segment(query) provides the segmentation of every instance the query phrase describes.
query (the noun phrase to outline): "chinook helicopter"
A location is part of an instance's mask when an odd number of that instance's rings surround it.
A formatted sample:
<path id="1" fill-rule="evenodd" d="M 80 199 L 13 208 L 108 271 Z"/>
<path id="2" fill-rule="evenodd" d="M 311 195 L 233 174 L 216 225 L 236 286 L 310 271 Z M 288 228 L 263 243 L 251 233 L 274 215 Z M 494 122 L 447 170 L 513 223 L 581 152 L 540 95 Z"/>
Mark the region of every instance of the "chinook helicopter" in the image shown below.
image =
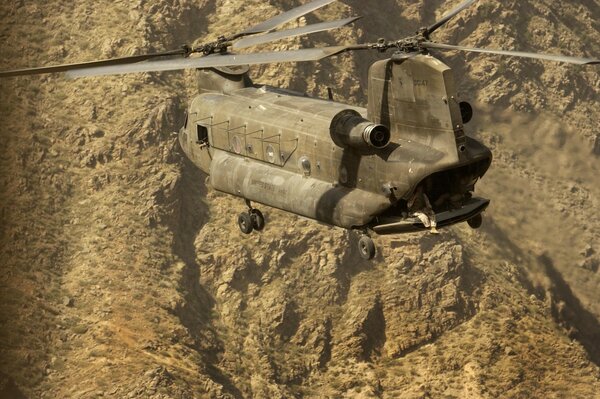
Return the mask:
<path id="1" fill-rule="evenodd" d="M 433 42 L 430 38 L 433 33 L 477 0 L 464 1 L 431 26 L 421 28 L 414 35 L 399 40 L 284 51 L 235 54 L 231 51 L 291 37 L 336 29 L 354 22 L 356 17 L 277 31 L 278 27 L 329 4 L 336 0 L 314 0 L 239 33 L 194 47 L 186 46 L 176 50 L 81 63 L 0 72 L 0 77 L 45 73 L 64 72 L 71 78 L 142 72 L 197 69 L 199 94 L 191 103 L 178 137 L 181 148 L 194 164 L 209 175 L 213 189 L 243 198 L 249 210 L 238 215 L 239 229 L 246 234 L 265 228 L 265 217 L 251 202 L 260 203 L 333 225 L 359 231 L 358 250 L 363 259 L 371 259 L 375 254 L 375 246 L 368 233 L 391 234 L 432 229 L 466 221 L 473 229 L 482 225 L 482 214 L 490 200 L 473 196 L 476 183 L 490 167 L 493 156 L 487 147 L 465 134 L 464 126 L 472 117 L 472 108 L 467 102 L 460 102 L 451 68 L 430 54 L 430 50 L 472 52 L 522 57 L 584 65 L 600 63 L 598 59 L 466 47 Z M 358 50 L 395 51 L 390 58 L 372 63 L 368 76 L 368 107 L 361 108 L 334 101 L 310 97 L 284 89 L 253 84 L 248 75 L 249 65 L 285 62 L 316 61 L 350 51 Z"/>

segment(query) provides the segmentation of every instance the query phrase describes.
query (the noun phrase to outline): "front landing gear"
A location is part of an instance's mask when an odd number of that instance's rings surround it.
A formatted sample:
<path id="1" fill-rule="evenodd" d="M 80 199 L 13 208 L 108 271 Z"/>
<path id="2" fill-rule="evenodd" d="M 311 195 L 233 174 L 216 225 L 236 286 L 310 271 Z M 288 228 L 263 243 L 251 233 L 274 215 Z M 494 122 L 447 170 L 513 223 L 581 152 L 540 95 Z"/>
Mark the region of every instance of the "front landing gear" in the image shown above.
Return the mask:
<path id="1" fill-rule="evenodd" d="M 253 230 L 260 231 L 264 230 L 265 224 L 265 220 L 263 215 L 261 211 L 255 208 L 253 208 L 250 201 L 246 199 L 246 204 L 249 209 L 247 212 L 242 212 L 238 217 L 238 225 L 242 233 L 246 234 L 250 234 Z"/>
<path id="2" fill-rule="evenodd" d="M 260 210 L 254 208 L 250 210 L 250 214 L 252 221 L 252 225 L 255 231 L 261 231 L 263 230 L 265 226 L 265 222 L 264 217 Z"/>
<path id="3" fill-rule="evenodd" d="M 247 212 L 242 212 L 238 217 L 238 225 L 243 234 L 249 234 L 252 232 L 253 228 L 252 218 L 250 214 Z"/>
<path id="4" fill-rule="evenodd" d="M 358 247 L 359 253 L 362 258 L 366 260 L 372 260 L 375 255 L 376 251 L 374 243 L 372 239 L 368 235 L 363 233 L 360 237 L 358 243 Z"/>

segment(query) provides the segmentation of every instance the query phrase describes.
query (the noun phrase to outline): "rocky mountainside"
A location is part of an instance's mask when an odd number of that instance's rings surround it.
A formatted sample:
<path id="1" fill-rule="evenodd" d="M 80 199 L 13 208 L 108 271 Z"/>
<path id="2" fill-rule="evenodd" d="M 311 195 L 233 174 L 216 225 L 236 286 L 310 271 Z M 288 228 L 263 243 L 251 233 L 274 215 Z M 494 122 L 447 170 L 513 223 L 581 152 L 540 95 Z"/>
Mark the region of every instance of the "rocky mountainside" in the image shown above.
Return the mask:
<path id="1" fill-rule="evenodd" d="M 491 147 L 495 158 L 491 169 L 478 186 L 478 194 L 493 199 L 482 228 L 476 232 L 462 225 L 444 229 L 440 235 L 417 234 L 375 238 L 380 250 L 375 260 L 367 263 L 357 256 L 355 235 L 263 206 L 268 226 L 262 233 L 242 237 L 234 221 L 244 202 L 208 189 L 203 175 L 184 158 L 172 133 L 182 124 L 185 108 L 196 92 L 194 71 L 69 80 L 59 75 L 0 79 L 0 258 L 0 397 L 55 398 L 275 398 L 308 397 L 389 398 L 600 397 L 600 184 L 600 134 L 596 117 L 600 112 L 600 74 L 597 67 L 581 67 L 481 55 L 439 54 L 455 71 L 462 97 L 475 105 L 476 115 L 467 132 Z M 305 1 L 162 0 L 49 2 L 21 1 L 0 3 L 0 69 L 81 61 L 174 48 L 184 43 L 235 32 Z M 600 3 L 596 0 L 577 0 L 567 4 L 542 0 L 507 1 L 481 0 L 437 33 L 436 40 L 456 44 L 595 56 L 600 56 Z M 352 27 L 269 45 L 270 50 L 400 38 L 433 21 L 459 2 L 399 0 L 342 0 L 291 24 L 296 25 L 354 15 L 365 16 Z M 329 85 L 339 100 L 365 105 L 367 67 L 384 54 L 352 53 L 320 62 L 252 67 L 253 80 L 325 97 Z"/>

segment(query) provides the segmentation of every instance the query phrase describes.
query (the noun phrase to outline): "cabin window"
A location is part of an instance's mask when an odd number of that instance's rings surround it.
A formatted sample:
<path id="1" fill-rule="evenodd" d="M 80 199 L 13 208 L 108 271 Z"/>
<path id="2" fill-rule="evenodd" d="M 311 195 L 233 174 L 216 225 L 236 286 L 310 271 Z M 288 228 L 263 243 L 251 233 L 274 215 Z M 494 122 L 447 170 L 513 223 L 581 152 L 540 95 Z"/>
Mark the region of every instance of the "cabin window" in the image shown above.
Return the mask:
<path id="1" fill-rule="evenodd" d="M 237 154 L 240 154 L 242 150 L 242 142 L 239 136 L 234 136 L 232 142 L 232 147 L 233 151 Z"/>
<path id="2" fill-rule="evenodd" d="M 309 159 L 305 156 L 304 156 L 300 158 L 300 166 L 306 176 L 310 176 L 311 172 L 311 164 Z"/>
<path id="3" fill-rule="evenodd" d="M 266 157 L 269 163 L 274 163 L 275 161 L 275 152 L 273 146 L 269 144 L 266 148 Z"/>
<path id="4" fill-rule="evenodd" d="M 207 144 L 208 142 L 208 128 L 205 126 L 201 125 L 197 125 L 197 143 L 200 144 Z"/>

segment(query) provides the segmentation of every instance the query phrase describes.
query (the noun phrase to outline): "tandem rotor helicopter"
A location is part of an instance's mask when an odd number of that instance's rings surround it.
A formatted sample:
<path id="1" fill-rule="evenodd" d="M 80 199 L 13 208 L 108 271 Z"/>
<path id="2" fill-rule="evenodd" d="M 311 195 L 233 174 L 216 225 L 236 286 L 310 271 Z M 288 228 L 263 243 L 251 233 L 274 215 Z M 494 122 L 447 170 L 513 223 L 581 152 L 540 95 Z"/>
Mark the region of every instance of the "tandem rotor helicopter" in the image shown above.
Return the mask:
<path id="1" fill-rule="evenodd" d="M 358 250 L 363 259 L 371 259 L 375 254 L 375 246 L 368 233 L 390 234 L 431 229 L 466 221 L 472 228 L 478 228 L 490 200 L 473 196 L 475 185 L 491 165 L 492 155 L 487 147 L 465 134 L 464 125 L 472 118 L 472 108 L 467 102 L 460 102 L 451 69 L 428 52 L 432 50 L 462 51 L 522 57 L 583 65 L 600 63 L 598 59 L 466 47 L 432 42 L 430 38 L 433 33 L 477 0 L 464 1 L 433 25 L 419 29 L 415 35 L 400 40 L 284 51 L 234 54 L 230 51 L 291 37 L 334 29 L 352 23 L 356 17 L 280 31 L 274 29 L 336 0 L 314 0 L 234 35 L 195 47 L 185 46 L 177 50 L 82 63 L 0 72 L 0 77 L 45 73 L 64 72 L 71 78 L 141 72 L 198 69 L 199 95 L 193 99 L 178 137 L 182 149 L 195 165 L 210 176 L 210 184 L 214 189 L 243 198 L 249 209 L 238 216 L 238 224 L 243 234 L 262 230 L 266 224 L 262 213 L 251 205 L 254 201 L 333 225 L 359 231 Z M 248 75 L 249 65 L 286 62 L 316 61 L 350 51 L 358 50 L 394 51 L 391 57 L 371 64 L 368 77 L 368 105 L 366 109 L 272 87 L 253 84 Z"/>

